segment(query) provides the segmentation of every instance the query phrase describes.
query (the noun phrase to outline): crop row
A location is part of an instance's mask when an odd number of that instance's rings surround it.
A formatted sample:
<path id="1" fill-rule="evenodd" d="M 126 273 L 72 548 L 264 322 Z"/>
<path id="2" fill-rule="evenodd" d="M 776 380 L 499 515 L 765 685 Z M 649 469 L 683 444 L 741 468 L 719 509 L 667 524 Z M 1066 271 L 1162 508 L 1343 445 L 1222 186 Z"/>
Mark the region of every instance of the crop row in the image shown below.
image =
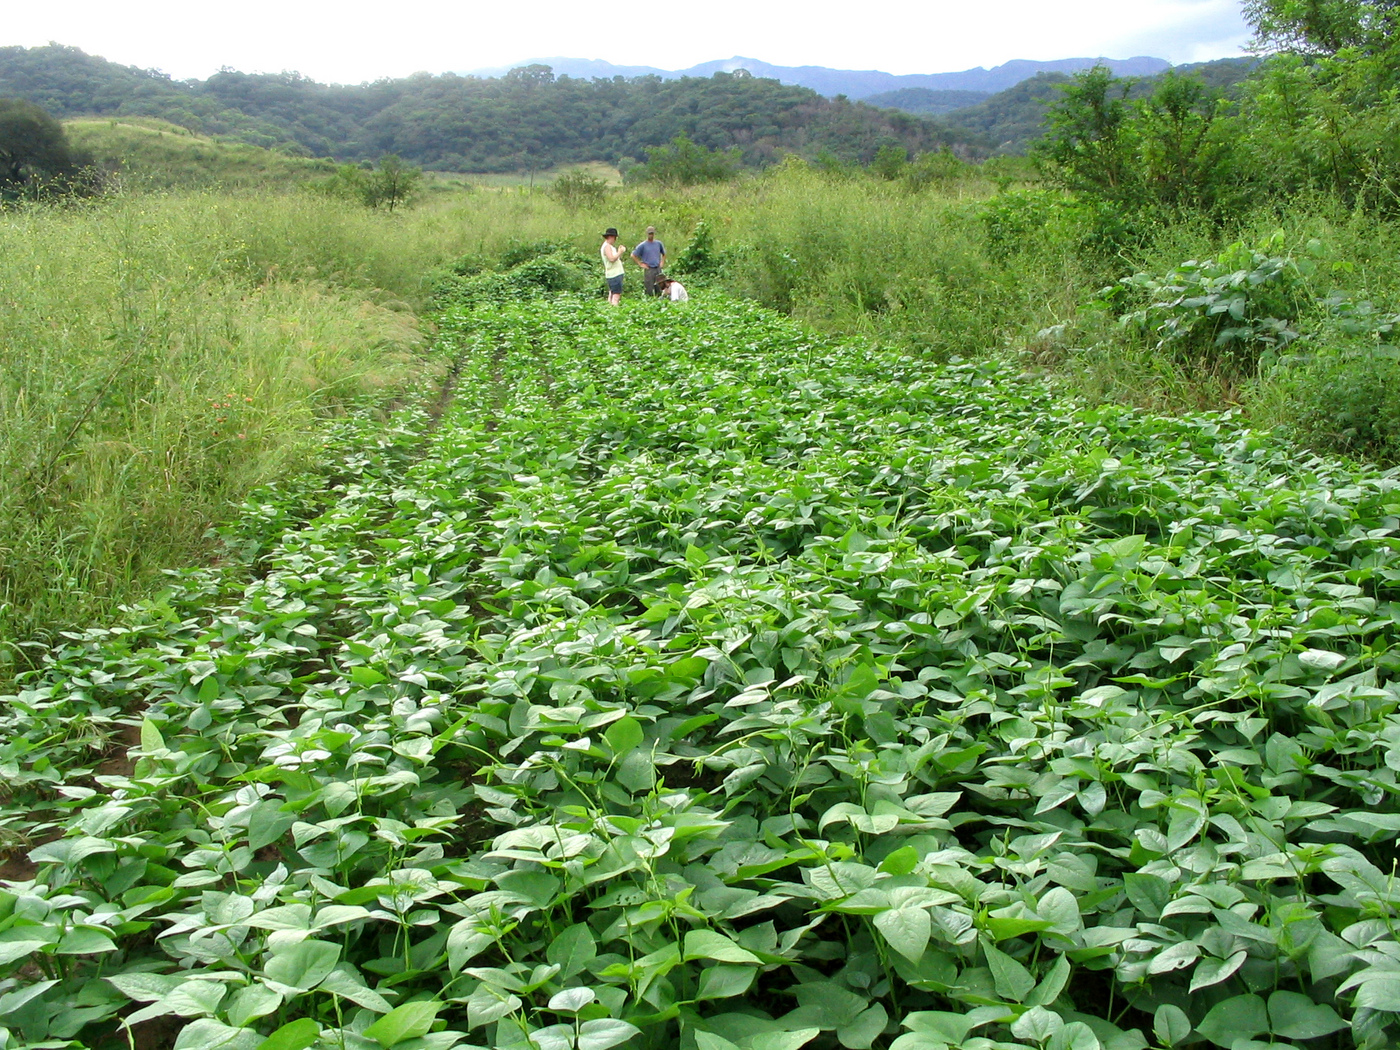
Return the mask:
<path id="1" fill-rule="evenodd" d="M 11 1046 L 146 1045 L 177 1029 L 176 1048 L 607 1047 L 1129 1050 L 1205 1041 L 1224 1048 L 1389 1046 L 1400 1031 L 1400 950 L 1393 865 L 1399 822 L 1400 485 L 1395 477 L 1296 456 L 1222 415 L 1169 421 L 1117 408 L 1085 408 L 994 364 L 937 365 L 858 342 L 826 342 L 762 309 L 722 300 L 670 311 L 559 300 L 448 310 L 440 339 L 461 362 L 454 405 L 436 428 L 412 411 L 393 430 L 349 427 L 326 474 L 262 493 L 228 535 L 231 567 L 174 577 L 168 598 L 60 647 L 0 715 L 0 775 L 10 787 L 0 831 L 31 845 L 24 877 L 0 891 L 0 1012 Z"/>

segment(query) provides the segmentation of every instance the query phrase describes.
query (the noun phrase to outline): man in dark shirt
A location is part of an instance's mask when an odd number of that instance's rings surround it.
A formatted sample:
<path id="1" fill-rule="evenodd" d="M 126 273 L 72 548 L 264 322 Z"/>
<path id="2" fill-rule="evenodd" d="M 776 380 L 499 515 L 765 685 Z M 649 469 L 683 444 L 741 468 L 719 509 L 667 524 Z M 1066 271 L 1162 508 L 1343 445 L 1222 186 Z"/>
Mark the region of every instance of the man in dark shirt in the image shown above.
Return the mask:
<path id="1" fill-rule="evenodd" d="M 663 243 L 655 239 L 655 226 L 647 226 L 646 231 L 646 239 L 635 247 L 631 254 L 643 270 L 644 294 L 651 296 L 661 295 L 657 282 L 665 263 L 666 254 Z"/>

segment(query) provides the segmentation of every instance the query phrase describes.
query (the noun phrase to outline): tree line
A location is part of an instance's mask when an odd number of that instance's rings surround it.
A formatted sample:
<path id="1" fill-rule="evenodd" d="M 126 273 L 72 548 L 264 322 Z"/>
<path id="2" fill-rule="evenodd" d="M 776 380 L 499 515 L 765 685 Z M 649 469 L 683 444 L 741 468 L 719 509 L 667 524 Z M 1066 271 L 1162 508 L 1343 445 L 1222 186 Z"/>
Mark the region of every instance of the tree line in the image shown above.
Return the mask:
<path id="1" fill-rule="evenodd" d="M 518 171 L 596 160 L 625 166 L 645 161 L 648 151 L 682 137 L 710 151 L 735 151 L 742 166 L 760 167 L 787 153 L 867 164 L 882 146 L 898 145 L 915 154 L 949 147 L 969 155 L 978 152 L 976 135 L 910 114 L 822 97 L 813 90 L 738 73 L 672 80 L 650 77 L 587 80 L 556 75 L 546 66 L 521 67 L 499 78 L 425 74 L 352 86 L 322 84 L 295 73 L 249 74 L 226 68 L 204 80 L 176 81 L 160 73 L 121 66 L 70 47 L 0 48 L 0 96 L 29 100 L 55 116 L 102 115 L 159 117 L 200 133 L 225 136 L 290 153 L 354 162 L 392 154 L 426 169 L 471 172 Z"/>

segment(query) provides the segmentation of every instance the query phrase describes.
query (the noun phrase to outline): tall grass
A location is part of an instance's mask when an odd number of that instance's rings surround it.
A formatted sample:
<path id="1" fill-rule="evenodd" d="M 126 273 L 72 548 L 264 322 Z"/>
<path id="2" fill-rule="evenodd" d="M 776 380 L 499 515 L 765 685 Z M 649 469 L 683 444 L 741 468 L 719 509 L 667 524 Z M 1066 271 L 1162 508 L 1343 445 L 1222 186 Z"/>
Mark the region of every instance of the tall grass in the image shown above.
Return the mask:
<path id="1" fill-rule="evenodd" d="M 373 216 L 348 215 L 325 203 L 296 199 L 239 199 L 130 197 L 80 209 L 27 209 L 0 214 L 0 636 L 0 660 L 14 661 L 19 643 L 95 616 L 149 588 L 158 568 L 186 564 L 203 550 L 205 531 L 251 486 L 314 457 L 321 418 L 404 386 L 424 372 L 423 338 L 414 315 L 391 301 L 417 284 L 401 275 L 399 260 L 375 261 L 402 248 L 394 236 L 381 237 Z M 374 288 L 369 274 L 381 268 L 404 283 L 388 292 Z"/>

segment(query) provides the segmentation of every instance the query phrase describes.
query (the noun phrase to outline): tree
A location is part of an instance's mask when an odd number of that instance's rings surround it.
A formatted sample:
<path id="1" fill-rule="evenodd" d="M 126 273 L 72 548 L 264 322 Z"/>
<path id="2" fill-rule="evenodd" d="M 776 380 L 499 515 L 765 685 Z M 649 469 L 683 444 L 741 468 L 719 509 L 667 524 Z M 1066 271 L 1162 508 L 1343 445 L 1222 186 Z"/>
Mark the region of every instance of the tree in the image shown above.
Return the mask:
<path id="1" fill-rule="evenodd" d="M 70 146 L 61 125 L 41 108 L 29 102 L 15 99 L 0 99 L 0 197 L 13 198 L 40 193 L 47 188 L 70 182 L 82 165 Z"/>
<path id="2" fill-rule="evenodd" d="M 1034 151 L 1050 169 L 1054 178 L 1068 189 L 1115 200 L 1135 200 L 1140 194 L 1139 176 L 1133 161 L 1136 147 L 1132 111 L 1127 99 L 1132 82 L 1116 78 L 1107 67 L 1099 66 L 1076 75 L 1071 83 L 1065 85 L 1061 97 L 1047 115 L 1048 131 Z"/>
<path id="3" fill-rule="evenodd" d="M 405 205 L 416 195 L 422 176 L 422 170 L 405 164 L 397 154 L 389 154 L 380 158 L 377 170 L 366 177 L 363 202 L 372 209 L 383 205 L 390 213 L 398 206 Z"/>
<path id="4" fill-rule="evenodd" d="M 1396 52 L 1400 25 L 1400 0 L 1244 0 L 1244 15 L 1256 31 L 1255 45 L 1260 50 L 1271 51 L 1280 50 L 1318 56 L 1329 56 L 1345 49 L 1354 49 L 1369 55 Z"/>
<path id="5" fill-rule="evenodd" d="M 606 195 L 607 185 L 604 180 L 582 169 L 576 169 L 560 174 L 549 190 L 560 202 L 572 209 L 601 206 Z"/>
<path id="6" fill-rule="evenodd" d="M 690 185 L 702 183 L 727 181 L 736 175 L 741 154 L 737 147 L 726 151 L 711 150 L 694 142 L 684 134 L 679 134 L 667 145 L 647 149 L 648 162 L 627 173 L 648 181 L 652 181 L 667 185 Z"/>

